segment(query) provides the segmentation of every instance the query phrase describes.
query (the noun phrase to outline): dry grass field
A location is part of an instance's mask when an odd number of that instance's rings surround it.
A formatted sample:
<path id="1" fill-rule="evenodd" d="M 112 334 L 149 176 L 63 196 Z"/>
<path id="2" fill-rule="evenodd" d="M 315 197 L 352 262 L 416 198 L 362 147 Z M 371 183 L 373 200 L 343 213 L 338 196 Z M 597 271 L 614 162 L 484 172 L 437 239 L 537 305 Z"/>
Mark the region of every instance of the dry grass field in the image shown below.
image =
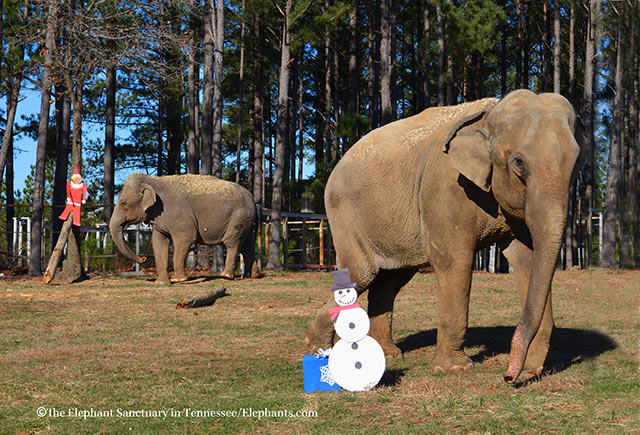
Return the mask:
<path id="1" fill-rule="evenodd" d="M 0 433 L 97 433 L 314 432 L 531 433 L 640 432 L 639 306 L 640 298 L 640 271 L 558 271 L 552 288 L 556 327 L 545 375 L 533 378 L 523 373 L 517 386 L 505 385 L 501 376 L 507 365 L 510 337 L 519 318 L 519 304 L 511 276 L 475 273 L 466 348 L 476 365 L 469 373 L 444 375 L 432 372 L 430 366 L 435 350 L 437 316 L 435 275 L 418 275 L 399 293 L 394 319 L 394 336 L 405 355 L 387 362 L 387 371 L 380 385 L 367 393 L 331 392 L 304 394 L 301 361 L 308 349 L 302 340 L 307 323 L 330 295 L 331 274 L 318 272 L 270 274 L 261 279 L 228 282 L 213 278 L 171 286 L 156 285 L 147 278 L 97 277 L 69 286 L 45 286 L 37 279 L 0 280 Z M 230 294 L 209 307 L 178 311 L 175 304 L 224 285 Z"/>

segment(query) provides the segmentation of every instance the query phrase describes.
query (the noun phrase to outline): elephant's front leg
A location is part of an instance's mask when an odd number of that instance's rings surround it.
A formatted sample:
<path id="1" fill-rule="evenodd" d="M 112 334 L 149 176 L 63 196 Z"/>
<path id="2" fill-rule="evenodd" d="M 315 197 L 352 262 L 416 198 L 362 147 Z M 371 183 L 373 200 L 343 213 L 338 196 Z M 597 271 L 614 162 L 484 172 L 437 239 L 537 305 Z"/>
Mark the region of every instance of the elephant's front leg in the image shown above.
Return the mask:
<path id="1" fill-rule="evenodd" d="M 454 256 L 447 255 L 433 264 L 437 274 L 438 282 L 438 296 L 439 318 L 437 337 L 436 355 L 432 363 L 433 370 L 441 372 L 467 370 L 473 366 L 471 359 L 465 355 L 463 348 L 464 338 L 468 323 L 468 315 L 470 288 L 472 275 L 473 250 L 461 252 L 457 251 Z"/>
<path id="2" fill-rule="evenodd" d="M 152 244 L 157 272 L 158 276 L 156 282 L 164 284 L 170 284 L 167 270 L 168 266 L 168 260 L 170 240 L 167 236 L 154 229 L 152 233 Z"/>
<path id="3" fill-rule="evenodd" d="M 553 320 L 551 296 L 551 290 L 549 290 L 541 323 L 537 332 L 529 347 L 524 365 L 524 369 L 535 374 L 539 374 L 542 372 L 545 360 L 548 352 L 551 334 L 553 329 Z M 521 307 L 524 307 L 528 291 L 533 258 L 533 251 L 515 238 L 504 251 L 505 256 L 513 267 L 516 284 L 520 297 Z"/>
<path id="4" fill-rule="evenodd" d="M 182 282 L 187 280 L 184 266 L 189 249 L 191 242 L 183 237 L 174 237 L 174 252 L 173 256 L 174 274 L 171 282 Z"/>

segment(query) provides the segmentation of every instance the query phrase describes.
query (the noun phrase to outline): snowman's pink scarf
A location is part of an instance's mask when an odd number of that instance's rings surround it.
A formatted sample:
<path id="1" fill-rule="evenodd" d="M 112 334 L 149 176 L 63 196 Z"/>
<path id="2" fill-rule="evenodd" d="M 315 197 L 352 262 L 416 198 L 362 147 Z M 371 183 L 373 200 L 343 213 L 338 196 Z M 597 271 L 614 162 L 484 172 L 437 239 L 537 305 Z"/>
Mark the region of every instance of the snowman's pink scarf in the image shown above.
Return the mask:
<path id="1" fill-rule="evenodd" d="M 333 307 L 328 309 L 328 311 L 331 315 L 331 320 L 334 321 L 335 319 L 341 311 L 350 309 L 359 308 L 361 307 L 358 303 L 354 303 L 349 305 Z"/>

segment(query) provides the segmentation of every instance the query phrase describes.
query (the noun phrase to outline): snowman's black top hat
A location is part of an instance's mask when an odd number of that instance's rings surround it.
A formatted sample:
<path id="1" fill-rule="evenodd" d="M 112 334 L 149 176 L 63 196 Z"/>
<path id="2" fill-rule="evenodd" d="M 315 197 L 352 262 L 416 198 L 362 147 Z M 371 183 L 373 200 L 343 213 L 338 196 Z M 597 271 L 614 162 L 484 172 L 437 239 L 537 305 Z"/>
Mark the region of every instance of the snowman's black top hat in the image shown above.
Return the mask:
<path id="1" fill-rule="evenodd" d="M 352 282 L 350 276 L 349 269 L 340 269 L 342 270 L 333 271 L 332 275 L 334 283 L 334 286 L 331 287 L 331 291 L 335 291 L 340 289 L 349 288 L 355 288 L 357 283 Z"/>

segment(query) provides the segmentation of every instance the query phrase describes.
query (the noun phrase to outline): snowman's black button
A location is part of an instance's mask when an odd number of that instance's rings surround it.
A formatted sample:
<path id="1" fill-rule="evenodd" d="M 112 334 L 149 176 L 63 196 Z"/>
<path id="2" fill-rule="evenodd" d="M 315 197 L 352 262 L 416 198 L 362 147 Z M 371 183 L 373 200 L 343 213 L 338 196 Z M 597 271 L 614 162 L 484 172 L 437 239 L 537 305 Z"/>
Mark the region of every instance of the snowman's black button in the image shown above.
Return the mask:
<path id="1" fill-rule="evenodd" d="M 362 368 L 362 366 L 361 362 L 356 362 L 355 364 L 355 368 L 358 369 Z"/>
<path id="2" fill-rule="evenodd" d="M 349 323 L 349 328 L 352 329 L 354 329 L 355 328 L 355 324 L 352 322 Z"/>
<path id="3" fill-rule="evenodd" d="M 351 346 L 353 350 L 357 350 L 358 348 L 358 344 L 355 342 L 353 342 Z"/>

